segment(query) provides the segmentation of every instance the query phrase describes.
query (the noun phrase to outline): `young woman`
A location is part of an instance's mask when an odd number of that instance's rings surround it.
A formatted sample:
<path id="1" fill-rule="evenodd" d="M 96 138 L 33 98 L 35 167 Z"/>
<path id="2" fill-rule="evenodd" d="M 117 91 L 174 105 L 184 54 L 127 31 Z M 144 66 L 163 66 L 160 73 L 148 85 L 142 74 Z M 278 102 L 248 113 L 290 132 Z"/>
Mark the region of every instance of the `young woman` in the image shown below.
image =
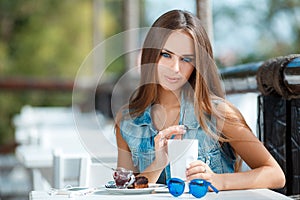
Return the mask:
<path id="1" fill-rule="evenodd" d="M 254 135 L 237 109 L 225 99 L 217 69 L 213 57 L 212 48 L 207 35 L 199 19 L 189 12 L 178 10 L 173 10 L 164 14 L 155 21 L 148 33 L 143 45 L 141 61 L 141 77 L 140 86 L 131 97 L 127 106 L 123 107 L 118 116 L 115 128 L 118 148 L 118 166 L 133 170 L 137 173 L 147 177 L 150 183 L 165 183 L 170 177 L 170 171 L 166 147 L 168 139 L 192 138 L 199 140 L 198 155 L 198 160 L 191 163 L 186 170 L 186 180 L 188 181 L 198 178 L 207 180 L 220 190 L 259 188 L 279 188 L 285 185 L 285 177 L 281 168 L 259 140 Z M 239 171 L 239 164 L 241 159 L 247 163 L 251 170 L 243 172 Z"/>

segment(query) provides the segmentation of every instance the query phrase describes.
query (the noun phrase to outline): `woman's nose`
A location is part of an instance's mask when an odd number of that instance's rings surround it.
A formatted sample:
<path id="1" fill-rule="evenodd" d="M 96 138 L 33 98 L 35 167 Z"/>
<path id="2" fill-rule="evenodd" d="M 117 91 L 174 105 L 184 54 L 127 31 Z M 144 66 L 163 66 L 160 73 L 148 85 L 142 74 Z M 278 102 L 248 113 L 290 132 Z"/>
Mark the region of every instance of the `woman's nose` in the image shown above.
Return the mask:
<path id="1" fill-rule="evenodd" d="M 174 72 L 178 73 L 180 70 L 180 60 L 178 58 L 174 58 L 172 64 L 172 66 L 171 66 Z"/>

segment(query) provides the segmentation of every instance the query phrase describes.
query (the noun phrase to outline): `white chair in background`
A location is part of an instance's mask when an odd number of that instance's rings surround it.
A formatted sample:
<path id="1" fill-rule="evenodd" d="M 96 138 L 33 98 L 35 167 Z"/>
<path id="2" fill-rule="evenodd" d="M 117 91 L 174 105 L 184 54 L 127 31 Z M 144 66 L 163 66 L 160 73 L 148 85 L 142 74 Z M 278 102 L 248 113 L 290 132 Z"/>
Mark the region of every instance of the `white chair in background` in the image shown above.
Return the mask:
<path id="1" fill-rule="evenodd" d="M 47 127 L 54 126 L 58 126 L 62 127 L 69 126 L 74 126 L 73 114 L 73 110 L 78 108 L 66 107 L 34 107 L 27 105 L 21 109 L 19 114 L 15 115 L 13 119 L 13 123 L 15 127 L 15 139 L 17 143 L 24 144 L 39 144 L 39 131 L 40 127 L 49 126 Z"/>
<path id="2" fill-rule="evenodd" d="M 88 155 L 89 154 L 64 154 L 61 150 L 57 149 L 53 151 L 53 187 L 59 189 L 64 188 L 67 186 L 77 187 L 81 186 L 85 186 L 86 185 L 81 185 L 82 181 L 80 180 L 81 176 L 81 172 L 83 168 L 85 169 L 88 167 L 84 165 L 86 165 L 90 159 Z"/>
<path id="3" fill-rule="evenodd" d="M 44 148 L 52 149 L 52 150 L 56 149 L 60 149 L 63 153 L 77 154 L 87 153 L 76 130 L 76 129 L 75 125 L 74 127 L 64 127 L 60 128 L 54 127 L 46 127 L 40 128 L 39 132 L 40 136 L 39 135 L 40 140 L 39 145 L 43 147 Z"/>
<path id="4" fill-rule="evenodd" d="M 112 168 L 115 168 L 117 164 L 115 158 L 110 158 L 112 159 L 106 159 L 101 162 L 92 161 L 91 159 L 85 160 L 87 163 L 82 165 L 81 172 L 81 176 L 80 181 L 81 181 L 80 185 L 88 187 L 99 187 L 104 185 L 109 181 L 113 180 L 113 173 Z"/>

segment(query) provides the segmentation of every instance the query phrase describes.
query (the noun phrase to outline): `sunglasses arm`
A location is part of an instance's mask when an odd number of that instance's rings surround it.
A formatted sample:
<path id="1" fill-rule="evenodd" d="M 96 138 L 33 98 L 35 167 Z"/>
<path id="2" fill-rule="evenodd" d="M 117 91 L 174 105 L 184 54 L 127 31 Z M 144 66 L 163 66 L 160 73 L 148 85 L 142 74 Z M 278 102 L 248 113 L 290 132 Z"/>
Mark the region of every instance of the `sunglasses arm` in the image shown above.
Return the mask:
<path id="1" fill-rule="evenodd" d="M 213 190 L 216 194 L 217 193 L 220 191 L 210 183 L 209 184 L 209 185 Z"/>

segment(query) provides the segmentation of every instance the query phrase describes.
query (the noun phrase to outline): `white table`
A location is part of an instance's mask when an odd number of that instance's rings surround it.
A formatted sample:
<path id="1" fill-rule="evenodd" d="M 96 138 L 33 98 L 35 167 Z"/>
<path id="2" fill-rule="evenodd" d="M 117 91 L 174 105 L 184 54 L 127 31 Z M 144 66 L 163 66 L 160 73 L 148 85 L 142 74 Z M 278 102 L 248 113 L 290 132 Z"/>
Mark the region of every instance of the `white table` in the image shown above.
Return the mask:
<path id="1" fill-rule="evenodd" d="M 97 200 L 118 200 L 122 199 L 137 200 L 157 199 L 161 200 L 168 199 L 197 199 L 191 195 L 186 193 L 177 198 L 174 197 L 170 194 L 166 192 L 164 193 L 141 194 L 129 195 L 118 195 L 109 194 L 104 190 L 85 196 L 79 196 L 70 198 L 66 195 L 56 195 L 50 196 L 47 191 L 32 191 L 29 195 L 29 200 L 65 200 L 74 199 Z M 244 190 L 226 191 L 222 191 L 217 194 L 212 192 L 207 193 L 207 195 L 200 199 L 207 200 L 255 200 L 287 200 L 291 199 L 291 198 L 267 189 L 254 189 L 252 190 Z"/>

